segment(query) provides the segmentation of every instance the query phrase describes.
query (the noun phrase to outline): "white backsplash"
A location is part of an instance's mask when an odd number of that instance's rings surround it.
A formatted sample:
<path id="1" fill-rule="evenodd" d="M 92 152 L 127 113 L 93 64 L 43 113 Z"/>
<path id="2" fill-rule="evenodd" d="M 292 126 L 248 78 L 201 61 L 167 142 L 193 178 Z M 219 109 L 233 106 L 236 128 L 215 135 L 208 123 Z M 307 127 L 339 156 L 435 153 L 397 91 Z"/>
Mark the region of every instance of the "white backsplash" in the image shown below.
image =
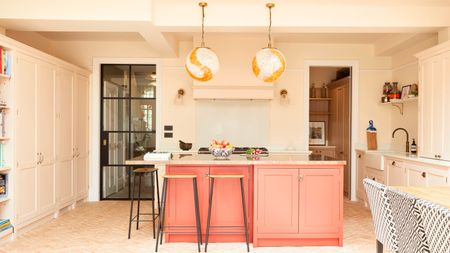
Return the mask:
<path id="1" fill-rule="evenodd" d="M 208 146 L 212 139 L 225 139 L 229 141 L 235 146 L 267 146 L 269 142 L 270 132 L 270 102 L 262 100 L 257 101 L 253 100 L 205 100 L 196 102 L 196 145 L 201 146 Z"/>

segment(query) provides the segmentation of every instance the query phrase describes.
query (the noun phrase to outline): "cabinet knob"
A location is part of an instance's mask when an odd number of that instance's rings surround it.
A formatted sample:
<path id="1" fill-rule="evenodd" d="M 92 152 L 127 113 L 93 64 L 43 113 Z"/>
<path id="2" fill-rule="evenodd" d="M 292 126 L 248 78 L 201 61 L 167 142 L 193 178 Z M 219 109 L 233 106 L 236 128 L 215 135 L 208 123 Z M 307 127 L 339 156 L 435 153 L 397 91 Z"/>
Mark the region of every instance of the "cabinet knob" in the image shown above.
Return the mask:
<path id="1" fill-rule="evenodd" d="M 303 179 L 303 175 L 299 175 L 298 180 L 301 182 Z"/>
<path id="2" fill-rule="evenodd" d="M 371 179 L 374 181 L 376 181 L 376 178 L 374 177 Z"/>
<path id="3" fill-rule="evenodd" d="M 421 176 L 424 178 L 426 178 L 426 172 L 422 172 Z"/>
<path id="4" fill-rule="evenodd" d="M 360 155 L 359 153 L 358 158 L 361 158 L 361 154 Z"/>
<path id="5" fill-rule="evenodd" d="M 392 161 L 392 162 L 393 167 L 396 163 L 395 161 Z"/>

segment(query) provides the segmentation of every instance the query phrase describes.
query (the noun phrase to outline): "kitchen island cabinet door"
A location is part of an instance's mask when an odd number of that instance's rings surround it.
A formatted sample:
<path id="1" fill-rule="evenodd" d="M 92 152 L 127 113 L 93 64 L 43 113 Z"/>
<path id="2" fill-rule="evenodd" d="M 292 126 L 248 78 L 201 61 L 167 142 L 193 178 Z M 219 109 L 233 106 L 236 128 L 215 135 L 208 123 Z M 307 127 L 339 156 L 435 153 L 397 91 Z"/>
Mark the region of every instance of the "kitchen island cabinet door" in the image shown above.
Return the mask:
<path id="1" fill-rule="evenodd" d="M 342 199 L 342 170 L 336 169 L 327 169 L 300 169 L 299 176 L 300 180 L 299 215 L 299 226 L 300 234 L 305 236 L 321 234 L 324 237 L 336 238 L 336 234 L 340 233 L 342 228 L 342 210 L 343 206 Z"/>
<path id="2" fill-rule="evenodd" d="M 236 178 L 218 178 L 220 179 L 215 179 L 212 203 L 210 239 L 211 242 L 228 242 L 245 241 L 245 236 L 242 228 L 235 228 L 238 227 L 242 227 L 244 223 L 243 214 L 240 180 Z M 252 238 L 252 209 L 253 190 L 251 172 L 251 166 L 210 166 L 210 175 L 232 174 L 243 175 L 246 208 L 247 212 L 247 226 L 249 230 L 249 238 Z M 206 222 L 202 223 L 206 228 Z"/>
<path id="3" fill-rule="evenodd" d="M 180 227 L 193 226 L 188 228 L 177 228 L 169 229 L 175 233 L 168 233 L 166 236 L 166 241 L 171 242 L 196 242 L 196 234 L 191 232 L 195 231 L 195 211 L 192 179 L 169 179 L 165 222 L 165 226 L 182 226 Z M 205 230 L 207 208 L 206 204 L 208 199 L 207 196 L 208 182 L 207 175 L 209 171 L 209 167 L 193 166 L 168 166 L 166 169 L 166 174 L 175 175 L 184 175 L 188 174 L 197 176 L 197 184 L 199 196 L 200 214 L 203 234 Z"/>
<path id="4" fill-rule="evenodd" d="M 299 169 L 280 169 L 258 169 L 256 196 L 256 208 L 257 210 L 255 219 L 257 234 L 297 234 L 299 230 L 298 222 L 299 181 L 298 180 L 299 173 Z"/>

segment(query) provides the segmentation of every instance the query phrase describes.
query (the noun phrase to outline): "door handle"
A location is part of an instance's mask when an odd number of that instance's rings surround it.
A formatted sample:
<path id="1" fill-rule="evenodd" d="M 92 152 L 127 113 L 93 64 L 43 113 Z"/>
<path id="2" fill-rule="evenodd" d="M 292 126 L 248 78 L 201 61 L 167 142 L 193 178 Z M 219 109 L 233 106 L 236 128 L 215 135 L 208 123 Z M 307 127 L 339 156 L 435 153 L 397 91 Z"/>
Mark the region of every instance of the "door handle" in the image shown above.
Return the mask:
<path id="1" fill-rule="evenodd" d="M 107 139 L 103 139 L 103 146 L 107 146 Z"/>

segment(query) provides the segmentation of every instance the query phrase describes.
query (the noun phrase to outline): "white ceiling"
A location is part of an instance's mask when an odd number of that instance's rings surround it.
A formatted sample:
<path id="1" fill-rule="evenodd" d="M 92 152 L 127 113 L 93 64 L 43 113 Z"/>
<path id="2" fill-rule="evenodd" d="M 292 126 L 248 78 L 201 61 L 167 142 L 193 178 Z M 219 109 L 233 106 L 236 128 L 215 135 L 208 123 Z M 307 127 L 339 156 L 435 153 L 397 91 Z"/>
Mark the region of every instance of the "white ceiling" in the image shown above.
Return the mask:
<path id="1" fill-rule="evenodd" d="M 38 32 L 39 34 L 48 39 L 54 41 L 144 41 L 144 38 L 137 32 Z"/>

